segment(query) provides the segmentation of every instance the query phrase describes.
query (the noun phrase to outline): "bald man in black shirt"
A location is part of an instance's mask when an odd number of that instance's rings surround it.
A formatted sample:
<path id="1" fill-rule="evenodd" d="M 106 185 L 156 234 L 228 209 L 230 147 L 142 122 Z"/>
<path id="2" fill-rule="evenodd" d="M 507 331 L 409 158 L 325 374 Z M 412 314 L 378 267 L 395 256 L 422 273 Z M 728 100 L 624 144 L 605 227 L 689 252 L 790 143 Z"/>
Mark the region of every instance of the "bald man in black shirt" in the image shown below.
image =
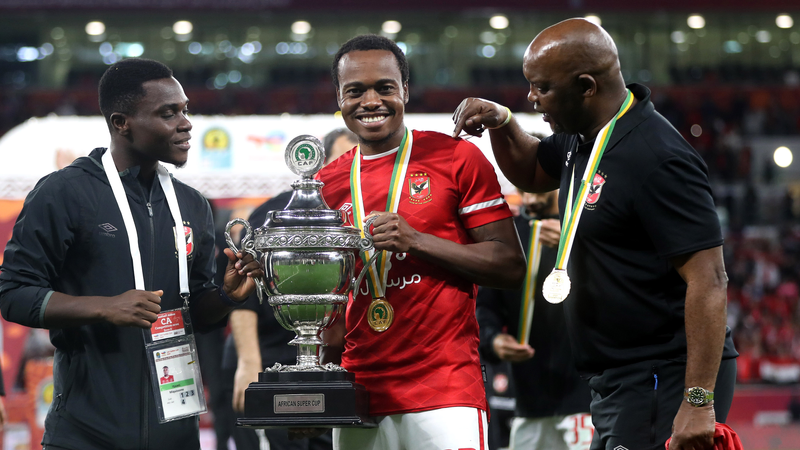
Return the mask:
<path id="1" fill-rule="evenodd" d="M 504 106 L 474 97 L 464 100 L 454 114 L 455 131 L 478 135 L 488 128 L 497 163 L 511 182 L 525 191 L 542 192 L 560 188 L 560 208 L 563 219 L 567 198 L 575 198 L 596 139 L 603 146 L 601 132 L 618 117 L 595 174 L 585 180 L 588 191 L 580 217 L 566 269 L 572 280 L 572 291 L 563 303 L 577 369 L 588 380 L 592 393 L 591 417 L 596 428 L 592 449 L 660 449 L 672 434 L 671 449 L 712 448 L 715 420 L 724 422 L 733 396 L 736 354 L 726 326 L 726 276 L 722 255 L 722 237 L 708 182 L 706 166 L 697 153 L 653 107 L 647 87 L 623 82 L 615 43 L 603 29 L 583 19 L 571 19 L 546 28 L 531 43 L 524 56 L 523 72 L 530 85 L 529 99 L 555 132 L 541 141 L 525 133 Z"/>

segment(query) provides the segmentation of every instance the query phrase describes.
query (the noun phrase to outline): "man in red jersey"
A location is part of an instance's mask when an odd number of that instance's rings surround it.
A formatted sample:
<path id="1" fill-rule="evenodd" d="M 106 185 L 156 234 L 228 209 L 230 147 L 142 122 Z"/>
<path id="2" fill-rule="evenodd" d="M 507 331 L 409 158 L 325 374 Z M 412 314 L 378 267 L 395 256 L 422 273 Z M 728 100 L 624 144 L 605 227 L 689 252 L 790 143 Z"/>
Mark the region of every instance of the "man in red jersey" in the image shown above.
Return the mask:
<path id="1" fill-rule="evenodd" d="M 334 448 L 410 450 L 486 449 L 486 401 L 478 351 L 479 335 L 474 309 L 478 284 L 502 288 L 518 288 L 524 276 L 525 261 L 513 222 L 490 163 L 474 144 L 439 133 L 408 130 L 404 124 L 404 107 L 408 99 L 408 66 L 403 52 L 390 40 L 376 35 L 363 35 L 346 42 L 337 53 L 331 70 L 339 104 L 347 127 L 357 135 L 359 145 L 320 171 L 319 179 L 324 182 L 323 195 L 329 205 L 347 212 L 348 225 L 362 227 L 366 218 L 375 216 L 371 229 L 376 249 L 382 253 L 368 279 L 354 295 L 346 314 L 346 327 L 327 331 L 324 338 L 331 346 L 323 357 L 328 361 L 340 361 L 370 393 L 370 414 L 378 418 L 378 429 L 334 429 Z"/>

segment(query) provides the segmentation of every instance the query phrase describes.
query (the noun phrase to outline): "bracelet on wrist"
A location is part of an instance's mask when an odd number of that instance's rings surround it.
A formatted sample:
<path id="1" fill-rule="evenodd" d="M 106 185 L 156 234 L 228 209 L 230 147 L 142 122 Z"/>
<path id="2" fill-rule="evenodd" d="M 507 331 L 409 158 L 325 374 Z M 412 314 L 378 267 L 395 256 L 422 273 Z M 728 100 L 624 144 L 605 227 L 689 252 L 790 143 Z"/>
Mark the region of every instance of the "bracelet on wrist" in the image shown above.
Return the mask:
<path id="1" fill-rule="evenodd" d="M 512 113 L 508 107 L 504 107 L 507 112 L 507 116 L 505 120 L 499 125 L 496 127 L 490 129 L 497 129 L 501 128 L 505 126 L 510 122 L 512 115 Z"/>

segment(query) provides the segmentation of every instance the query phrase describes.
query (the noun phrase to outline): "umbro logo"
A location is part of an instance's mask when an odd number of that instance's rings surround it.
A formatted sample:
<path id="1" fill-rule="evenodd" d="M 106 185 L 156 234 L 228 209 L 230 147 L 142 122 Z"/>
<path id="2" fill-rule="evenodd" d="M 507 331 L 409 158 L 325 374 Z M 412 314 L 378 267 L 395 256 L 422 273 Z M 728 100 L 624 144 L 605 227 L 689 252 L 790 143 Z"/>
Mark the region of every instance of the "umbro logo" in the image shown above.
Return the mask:
<path id="1" fill-rule="evenodd" d="M 109 223 L 106 223 L 98 225 L 101 229 L 108 233 L 119 230 L 116 227 Z"/>
<path id="2" fill-rule="evenodd" d="M 102 231 L 98 234 L 101 236 L 112 238 L 113 238 L 117 237 L 111 233 L 118 230 L 116 227 L 109 223 L 105 223 L 103 224 L 99 224 L 98 226 Z"/>
<path id="3" fill-rule="evenodd" d="M 617 446 L 612 450 L 628 450 L 627 448 L 621 445 L 619 445 Z"/>

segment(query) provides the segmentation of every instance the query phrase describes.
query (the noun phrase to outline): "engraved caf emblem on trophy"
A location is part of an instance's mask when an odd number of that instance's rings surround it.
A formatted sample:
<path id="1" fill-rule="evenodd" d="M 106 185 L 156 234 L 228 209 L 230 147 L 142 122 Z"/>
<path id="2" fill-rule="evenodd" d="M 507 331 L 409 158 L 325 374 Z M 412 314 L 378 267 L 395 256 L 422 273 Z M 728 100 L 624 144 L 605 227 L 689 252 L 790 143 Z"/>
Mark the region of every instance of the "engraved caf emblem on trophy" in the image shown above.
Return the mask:
<path id="1" fill-rule="evenodd" d="M 358 278 L 354 277 L 356 257 L 374 247 L 366 225 L 363 238 L 360 229 L 344 226 L 346 211 L 329 209 L 321 194 L 322 182 L 312 179 L 324 164 L 324 153 L 321 142 L 313 136 L 300 135 L 288 143 L 285 153 L 285 161 L 290 170 L 302 178 L 292 184 L 294 191 L 285 210 L 270 212 L 264 225 L 254 230 L 246 220 L 235 218 L 227 224 L 225 234 L 227 244 L 235 252 L 239 251 L 230 234 L 231 228 L 238 223 L 244 227 L 245 235 L 241 242 L 242 250 L 255 256 L 264 267 L 265 277 L 256 280 L 259 299 L 266 295 L 278 321 L 285 328 L 296 332 L 296 337 L 288 344 L 297 346 L 297 364 L 285 366 L 278 363 L 259 374 L 259 381 L 250 384 L 245 393 L 245 417 L 237 420 L 237 425 L 255 428 L 312 426 L 316 427 L 375 426 L 375 422 L 368 415 L 368 394 L 362 385 L 355 383 L 355 375 L 332 363 L 321 365 L 319 359 L 320 333 L 341 319 L 350 294 L 358 285 L 374 259 L 368 261 Z"/>

